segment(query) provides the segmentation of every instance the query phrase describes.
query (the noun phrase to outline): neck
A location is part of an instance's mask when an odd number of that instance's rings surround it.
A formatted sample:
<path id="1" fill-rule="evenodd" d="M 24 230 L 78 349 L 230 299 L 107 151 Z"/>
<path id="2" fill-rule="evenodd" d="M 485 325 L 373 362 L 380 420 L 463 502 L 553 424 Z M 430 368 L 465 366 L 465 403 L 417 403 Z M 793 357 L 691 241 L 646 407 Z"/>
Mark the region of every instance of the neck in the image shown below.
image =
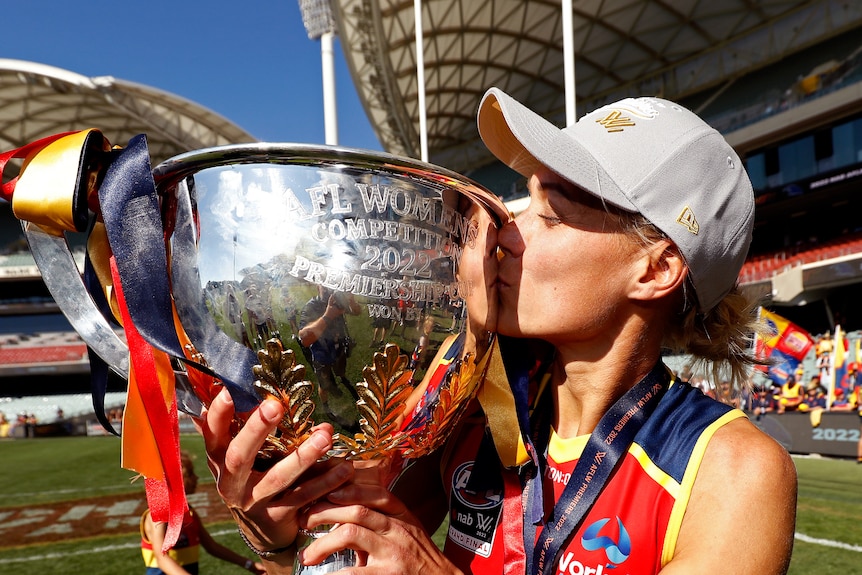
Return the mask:
<path id="1" fill-rule="evenodd" d="M 561 438 L 567 438 L 590 433 L 594 430 L 601 418 L 617 400 L 649 373 L 659 359 L 660 349 L 658 342 L 641 334 L 634 338 L 617 338 L 604 353 L 590 353 L 576 346 L 558 346 L 551 382 L 554 401 L 553 427 Z"/>

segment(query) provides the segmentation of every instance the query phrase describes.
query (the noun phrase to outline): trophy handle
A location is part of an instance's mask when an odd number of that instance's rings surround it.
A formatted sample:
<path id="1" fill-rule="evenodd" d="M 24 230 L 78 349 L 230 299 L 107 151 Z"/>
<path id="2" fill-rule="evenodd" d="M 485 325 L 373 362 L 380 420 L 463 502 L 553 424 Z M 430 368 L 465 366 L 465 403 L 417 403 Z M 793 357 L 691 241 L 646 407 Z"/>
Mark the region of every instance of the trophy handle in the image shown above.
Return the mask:
<path id="1" fill-rule="evenodd" d="M 42 275 L 43 280 L 54 299 L 72 326 L 90 348 L 124 379 L 128 379 L 129 363 L 129 353 L 127 345 L 116 333 L 102 314 L 88 291 L 64 237 L 47 233 L 38 224 L 21 220 L 22 226 L 30 247 L 31 252 Z"/>

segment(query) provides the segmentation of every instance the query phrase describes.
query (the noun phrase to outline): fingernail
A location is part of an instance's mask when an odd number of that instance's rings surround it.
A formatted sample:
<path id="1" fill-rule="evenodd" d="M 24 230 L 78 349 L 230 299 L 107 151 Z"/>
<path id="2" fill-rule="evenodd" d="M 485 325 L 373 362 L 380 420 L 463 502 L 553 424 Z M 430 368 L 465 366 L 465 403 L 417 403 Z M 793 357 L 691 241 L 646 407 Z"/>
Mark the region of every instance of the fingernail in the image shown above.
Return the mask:
<path id="1" fill-rule="evenodd" d="M 279 408 L 276 402 L 267 400 L 261 404 L 260 409 L 261 414 L 266 421 L 273 421 L 279 417 Z"/>
<path id="2" fill-rule="evenodd" d="M 219 395 L 221 399 L 225 404 L 230 405 L 233 403 L 232 397 L 231 396 L 227 389 L 224 389 Z"/>
<path id="3" fill-rule="evenodd" d="M 310 441 L 312 446 L 320 450 L 328 448 L 329 444 L 329 439 L 325 433 L 314 433 L 309 437 L 308 441 Z"/>
<path id="4" fill-rule="evenodd" d="M 341 503 L 342 490 L 338 489 L 334 489 L 326 495 L 326 499 L 331 502 L 336 504 Z"/>

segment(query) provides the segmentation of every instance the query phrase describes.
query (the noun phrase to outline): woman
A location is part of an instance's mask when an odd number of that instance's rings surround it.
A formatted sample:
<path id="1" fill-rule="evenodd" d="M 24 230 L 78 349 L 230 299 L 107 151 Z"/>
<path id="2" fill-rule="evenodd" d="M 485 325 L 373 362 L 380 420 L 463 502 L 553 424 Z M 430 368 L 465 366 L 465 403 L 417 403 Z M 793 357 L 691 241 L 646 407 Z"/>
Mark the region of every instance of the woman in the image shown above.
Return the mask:
<path id="1" fill-rule="evenodd" d="M 477 114 L 480 132 L 489 150 L 527 179 L 531 205 L 497 234 L 501 257 L 497 277 L 501 346 L 530 460 L 517 469 L 504 469 L 488 447 L 481 418 L 468 421 L 448 448 L 421 462 L 390 492 L 376 484 L 372 473 L 340 464 L 316 471 L 316 482 L 300 476 L 319 452 L 309 445 L 262 477 L 248 472 L 254 451 L 279 415 L 277 407 L 265 404 L 232 444 L 224 438 L 230 407 L 214 402 L 203 428 L 229 503 L 242 506 L 240 526 L 259 550 L 289 545 L 297 525 L 342 524 L 302 552 L 302 562 L 313 565 L 338 548 L 356 549 L 372 573 L 602 573 L 612 569 L 633 573 L 785 573 L 791 554 L 795 513 L 796 474 L 788 453 L 735 410 L 674 379 L 659 359 L 662 348 L 688 352 L 724 367 L 734 385 L 740 386 L 753 359 L 747 353 L 754 322 L 750 306 L 734 287 L 750 243 L 754 211 L 751 187 L 738 157 L 720 135 L 687 110 L 659 98 L 627 99 L 597 110 L 561 131 L 499 90 L 490 89 Z M 450 522 L 444 555 L 427 537 L 448 512 Z M 756 537 L 758 554 L 738 552 Z M 327 430 L 318 431 L 319 450 L 327 447 Z M 326 498 L 299 515 L 299 509 L 325 494 Z M 756 498 L 761 503 L 754 515 L 746 502 Z M 286 564 L 288 552 L 271 558 Z"/>

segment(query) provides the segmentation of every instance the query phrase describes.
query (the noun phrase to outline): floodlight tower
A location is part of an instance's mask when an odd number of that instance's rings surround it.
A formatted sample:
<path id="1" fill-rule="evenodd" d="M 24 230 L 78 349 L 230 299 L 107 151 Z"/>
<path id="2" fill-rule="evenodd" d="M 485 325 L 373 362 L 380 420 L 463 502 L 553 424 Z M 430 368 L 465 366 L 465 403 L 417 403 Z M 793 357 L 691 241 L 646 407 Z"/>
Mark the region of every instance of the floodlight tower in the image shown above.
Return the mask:
<path id="1" fill-rule="evenodd" d="M 298 0 L 303 22 L 310 40 L 320 39 L 321 45 L 325 139 L 326 145 L 338 145 L 337 113 L 335 88 L 334 43 L 336 28 L 330 0 Z"/>

